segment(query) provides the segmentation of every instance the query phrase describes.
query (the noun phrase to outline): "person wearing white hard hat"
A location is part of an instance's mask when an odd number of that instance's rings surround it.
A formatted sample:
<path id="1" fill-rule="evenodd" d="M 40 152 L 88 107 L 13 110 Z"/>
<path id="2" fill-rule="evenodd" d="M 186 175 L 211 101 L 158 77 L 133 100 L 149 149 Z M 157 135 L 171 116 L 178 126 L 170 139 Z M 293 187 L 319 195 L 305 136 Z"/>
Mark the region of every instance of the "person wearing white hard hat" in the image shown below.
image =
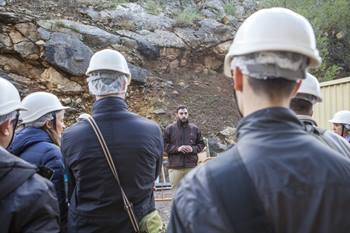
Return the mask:
<path id="1" fill-rule="evenodd" d="M 318 127 L 316 121 L 312 118 L 313 112 L 313 106 L 317 103 L 322 102 L 321 92 L 320 85 L 317 78 L 309 73 L 307 73 L 306 79 L 302 81 L 302 83 L 298 91 L 296 96 L 291 100 L 290 107 L 297 115 L 298 119 L 303 123 L 305 131 L 311 134 L 317 139 L 326 145 L 342 154 L 344 156 L 348 158 L 350 157 L 350 145 L 345 139 L 338 135 L 328 130 L 323 129 Z"/>
<path id="2" fill-rule="evenodd" d="M 100 130 L 112 157 L 107 164 L 106 156 L 88 120 L 84 120 L 86 114 L 81 115 L 81 120 L 71 127 L 65 130 L 62 139 L 62 150 L 71 179 L 69 187 L 70 200 L 68 226 L 68 231 L 85 233 L 96 232 L 102 233 L 113 232 L 127 233 L 132 232 L 138 226 L 141 232 L 164 232 L 163 224 L 160 215 L 155 209 L 155 203 L 153 193 L 154 183 L 159 173 L 163 151 L 163 140 L 160 128 L 155 122 L 146 119 L 136 114 L 129 112 L 125 97 L 131 76 L 127 63 L 123 55 L 117 51 L 109 49 L 105 49 L 95 53 L 91 58 L 86 74 L 88 83 L 89 91 L 96 99 L 92 109 L 92 116 Z M 126 197 L 133 205 L 133 213 L 128 212 L 123 203 L 124 199 L 121 194 L 121 188 L 125 190 Z M 121 182 L 120 187 L 113 174 L 109 165 L 114 163 Z M 130 216 L 137 216 L 132 222 Z"/>
<path id="3" fill-rule="evenodd" d="M 22 100 L 22 105 L 28 110 L 21 112 L 20 117 L 21 124 L 23 128 L 17 132 L 13 142 L 9 150 L 13 154 L 39 167 L 47 177 L 46 178 L 50 179 L 55 186 L 60 210 L 60 224 L 62 229 L 65 229 L 67 218 L 67 208 L 64 178 L 64 172 L 65 170 L 63 158 L 60 149 L 60 142 L 64 127 L 64 112 L 68 107 L 63 106 L 56 95 L 46 92 L 35 92 L 28 95 Z"/>
<path id="4" fill-rule="evenodd" d="M 0 232 L 4 233 L 11 232 L 41 232 L 56 233 L 60 232 L 58 223 L 59 213 L 57 201 L 54 188 L 51 182 L 37 174 L 37 167 L 28 163 L 5 150 L 11 143 L 20 112 L 27 110 L 21 103 L 20 96 L 16 88 L 8 81 L 0 77 L 0 191 L 0 217 L 1 221 L 0 228 Z"/>
<path id="5" fill-rule="evenodd" d="M 224 69 L 225 75 L 233 79 L 233 86 L 239 111 L 243 117 L 237 125 L 236 138 L 237 143 L 215 159 L 191 172 L 185 177 L 177 190 L 173 203 L 168 232 L 209 232 L 213 233 L 232 232 L 275 232 L 279 233 L 292 232 L 347 232 L 350 228 L 350 160 L 320 142 L 306 132 L 294 112 L 289 109 L 289 104 L 304 79 L 308 68 L 318 66 L 321 61 L 316 45 L 315 36 L 311 25 L 306 18 L 290 10 L 283 8 L 271 8 L 257 11 L 245 20 L 238 30 L 225 59 Z"/>
<path id="6" fill-rule="evenodd" d="M 333 125 L 333 131 L 337 134 L 343 137 L 350 143 L 350 111 L 346 110 L 344 110 L 336 113 L 330 121 Z"/>

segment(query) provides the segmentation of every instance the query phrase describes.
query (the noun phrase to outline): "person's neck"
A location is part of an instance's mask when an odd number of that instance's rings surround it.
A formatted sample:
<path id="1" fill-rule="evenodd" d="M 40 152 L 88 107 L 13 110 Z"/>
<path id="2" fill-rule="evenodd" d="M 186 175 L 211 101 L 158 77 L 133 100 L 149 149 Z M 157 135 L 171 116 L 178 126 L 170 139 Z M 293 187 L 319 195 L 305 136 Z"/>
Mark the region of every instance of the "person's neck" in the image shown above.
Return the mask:
<path id="1" fill-rule="evenodd" d="M 5 144 L 8 142 L 6 142 L 0 138 L 0 147 L 4 148 L 5 149 L 6 149 L 8 145 Z"/>
<path id="2" fill-rule="evenodd" d="M 123 99 L 125 99 L 125 94 L 115 94 L 111 95 L 107 95 L 101 96 L 96 96 L 96 100 L 105 99 L 103 98 L 112 97 L 119 97 Z"/>
<path id="3" fill-rule="evenodd" d="M 279 99 L 281 100 L 272 101 L 260 96 L 249 96 L 251 97 L 247 97 L 247 99 L 243 104 L 243 116 L 246 116 L 252 113 L 263 109 L 277 107 L 281 107 L 288 108 L 290 100 L 287 98 Z"/>
<path id="4" fill-rule="evenodd" d="M 296 115 L 301 116 L 306 116 L 312 118 L 312 114 L 299 112 L 295 111 L 294 111 Z"/>

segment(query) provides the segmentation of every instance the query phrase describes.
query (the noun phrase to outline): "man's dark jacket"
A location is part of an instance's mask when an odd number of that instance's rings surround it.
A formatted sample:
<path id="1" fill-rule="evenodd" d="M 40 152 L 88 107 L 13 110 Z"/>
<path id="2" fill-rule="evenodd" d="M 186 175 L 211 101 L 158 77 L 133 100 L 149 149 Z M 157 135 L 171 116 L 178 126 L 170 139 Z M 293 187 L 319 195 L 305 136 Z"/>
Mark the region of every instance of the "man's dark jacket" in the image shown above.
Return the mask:
<path id="1" fill-rule="evenodd" d="M 36 167 L 13 155 L 12 155 L 0 147 L 0 233 L 14 232 L 29 233 L 29 232 L 48 233 L 55 233 L 59 232 L 59 224 L 58 226 L 59 214 L 58 205 L 54 188 L 51 182 L 41 176 L 36 174 Z"/>
<path id="2" fill-rule="evenodd" d="M 250 177 L 266 212 L 268 219 L 271 223 L 276 233 L 310 233 L 349 232 L 350 226 L 350 160 L 330 149 L 305 132 L 297 118 L 290 110 L 283 108 L 268 108 L 253 113 L 242 119 L 238 126 L 238 143 L 232 148 L 214 160 L 190 173 L 184 180 L 177 191 L 173 204 L 171 217 L 168 229 L 168 233 L 179 232 L 188 232 L 235 233 L 235 228 L 228 219 L 233 216 L 224 215 L 232 203 L 241 201 L 233 199 L 231 203 L 223 203 L 213 185 L 215 181 L 211 179 L 213 166 L 221 168 L 214 170 L 223 178 L 224 186 L 232 192 L 240 192 L 240 187 L 231 182 L 230 177 L 234 177 L 236 172 L 230 159 L 234 152 L 240 154 Z M 241 204 L 250 209 L 251 203 Z M 248 220 L 241 224 L 250 224 Z"/>
<path id="3" fill-rule="evenodd" d="M 70 175 L 70 204 L 69 209 L 68 232 L 80 232 L 84 233 L 95 232 L 132 232 L 132 228 L 123 204 L 119 188 L 113 176 L 93 130 L 86 120 L 82 120 L 66 130 L 62 139 L 62 150 Z M 101 130 L 112 156 L 128 199 L 134 204 L 135 213 L 139 221 L 145 215 L 155 209 L 155 205 L 153 193 L 154 182 L 158 174 L 160 168 L 163 149 L 163 140 L 159 126 L 153 122 L 128 111 L 125 101 L 118 97 L 108 97 L 96 101 L 93 107 L 93 116 Z"/>
<path id="4" fill-rule="evenodd" d="M 51 180 L 55 187 L 59 204 L 60 210 L 60 216 L 61 224 L 64 230 L 67 219 L 67 208 L 65 188 L 64 179 L 64 164 L 61 152 L 59 147 L 53 143 L 47 132 L 39 128 L 35 128 L 29 127 L 21 130 L 17 133 L 11 146 L 10 152 L 24 160 L 37 166 L 43 166 L 51 169 L 55 172 Z"/>
<path id="5" fill-rule="evenodd" d="M 167 126 L 164 133 L 164 137 L 165 151 L 168 155 L 169 163 L 169 168 L 179 169 L 180 168 L 192 168 L 196 166 L 198 161 L 198 154 L 204 149 L 205 145 L 199 129 L 195 124 L 190 123 L 182 124 L 179 120 Z M 177 152 L 178 148 L 183 145 L 188 145 L 192 147 L 193 151 L 194 152 L 188 153 Z"/>
<path id="6" fill-rule="evenodd" d="M 339 135 L 328 130 L 322 129 L 318 127 L 316 122 L 309 116 L 303 115 L 297 115 L 298 119 L 302 122 L 304 126 L 304 130 L 326 145 L 331 148 L 348 158 L 350 158 L 350 145 L 344 138 Z"/>

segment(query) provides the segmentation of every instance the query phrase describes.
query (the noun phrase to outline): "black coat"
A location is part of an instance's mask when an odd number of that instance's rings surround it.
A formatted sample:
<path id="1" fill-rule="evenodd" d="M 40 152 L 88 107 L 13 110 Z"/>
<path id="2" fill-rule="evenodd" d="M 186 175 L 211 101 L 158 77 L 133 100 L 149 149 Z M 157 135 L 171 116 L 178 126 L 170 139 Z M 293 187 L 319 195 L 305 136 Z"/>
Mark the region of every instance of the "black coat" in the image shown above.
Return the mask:
<path id="1" fill-rule="evenodd" d="M 81 232 L 85 233 L 94 232 L 131 232 L 132 230 L 127 214 L 123 206 L 119 188 L 111 172 L 94 132 L 86 120 L 82 120 L 65 131 L 62 140 L 62 152 L 71 175 L 70 184 L 71 196 L 70 200 L 68 230 L 70 232 Z M 96 101 L 93 107 L 93 116 L 101 130 L 112 156 L 124 189 L 129 199 L 134 205 L 135 214 L 139 220 L 146 214 L 155 209 L 153 191 L 154 183 L 159 171 L 163 149 L 163 142 L 160 128 L 157 124 L 128 111 L 124 100 L 117 97 L 109 97 Z"/>
<path id="2" fill-rule="evenodd" d="M 0 233 L 13 232 L 19 232 L 24 233 L 28 232 L 49 233 L 55 233 L 59 232 L 59 227 L 58 223 L 59 219 L 59 213 L 55 190 L 51 182 L 44 178 L 36 174 L 36 167 L 12 155 L 0 147 Z"/>
<path id="3" fill-rule="evenodd" d="M 176 169 L 183 168 L 192 168 L 196 166 L 198 161 L 198 154 L 204 149 L 205 145 L 202 137 L 201 132 L 198 127 L 194 124 L 190 123 L 183 125 L 178 121 L 167 126 L 164 133 L 164 138 L 165 150 L 168 155 L 169 165 L 168 167 Z M 187 153 L 177 152 L 178 148 L 183 145 L 188 145 L 192 147 L 193 151 L 191 153 Z"/>
<path id="4" fill-rule="evenodd" d="M 350 160 L 330 149 L 305 132 L 301 124 L 296 117 L 290 110 L 282 108 L 270 108 L 255 112 L 242 119 L 237 129 L 238 143 L 232 148 L 214 160 L 199 168 L 185 177 L 176 194 L 173 204 L 171 217 L 168 229 L 168 233 L 179 232 L 188 232 L 235 233 L 234 227 L 228 219 L 233 216 L 224 215 L 227 209 L 233 209 L 228 202 L 223 204 L 217 191 L 213 186 L 214 180 L 208 181 L 209 177 L 213 177 L 211 172 L 213 167 L 220 167 L 226 169 L 216 169 L 216 173 L 226 172 L 220 176 L 227 178 L 221 181 L 228 190 L 240 192 L 240 187 L 231 182 L 230 177 L 235 176 L 235 167 L 226 159 L 238 150 L 265 210 L 268 218 L 271 222 L 276 233 L 310 233 L 349 232 L 350 226 Z M 231 203 L 242 201 L 233 198 Z M 244 204 L 248 209 L 251 201 Z M 246 220 L 243 224 L 249 224 L 249 220 Z"/>
<path id="5" fill-rule="evenodd" d="M 350 143 L 347 142 L 344 138 L 339 135 L 328 130 L 323 129 L 319 128 L 314 120 L 309 116 L 301 115 L 297 115 L 298 119 L 302 122 L 304 126 L 304 130 L 329 147 L 335 150 L 344 156 L 348 158 L 350 158 Z"/>

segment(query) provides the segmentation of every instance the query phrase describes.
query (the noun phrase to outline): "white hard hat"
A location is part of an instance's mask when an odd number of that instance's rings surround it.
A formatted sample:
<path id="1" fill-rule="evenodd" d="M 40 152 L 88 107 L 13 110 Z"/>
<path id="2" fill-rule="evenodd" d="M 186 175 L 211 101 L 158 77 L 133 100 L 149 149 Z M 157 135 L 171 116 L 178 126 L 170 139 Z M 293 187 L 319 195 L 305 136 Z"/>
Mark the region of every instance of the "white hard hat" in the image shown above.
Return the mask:
<path id="1" fill-rule="evenodd" d="M 231 70 L 230 63 L 233 57 L 257 52 L 268 51 L 280 51 L 293 52 L 304 55 L 310 59 L 309 67 L 316 67 L 320 65 L 321 61 L 316 45 L 315 35 L 311 25 L 307 19 L 300 15 L 290 10 L 283 8 L 271 8 L 269 9 L 263 9 L 256 12 L 246 19 L 240 27 L 237 32 L 228 53 L 225 58 L 224 69 L 224 75 L 231 77 Z"/>
<path id="2" fill-rule="evenodd" d="M 316 98 L 316 102 L 322 102 L 321 92 L 320 85 L 316 77 L 312 75 L 309 73 L 307 73 L 306 78 L 306 79 L 302 81 L 301 85 L 297 93 L 298 94 L 306 94 L 314 96 Z"/>
<path id="3" fill-rule="evenodd" d="M 0 77 L 0 116 L 2 116 L 17 110 L 25 110 L 27 109 L 23 107 L 21 103 L 20 96 L 16 87 L 7 80 L 3 78 Z"/>
<path id="4" fill-rule="evenodd" d="M 345 124 L 350 124 L 350 111 L 344 110 L 342 111 L 340 111 L 334 114 L 333 118 L 330 120 L 328 121 L 332 123 Z"/>
<path id="5" fill-rule="evenodd" d="M 34 92 L 25 97 L 22 102 L 23 106 L 25 106 L 28 110 L 29 111 L 21 112 L 20 115 L 20 120 L 21 118 L 23 124 L 32 122 L 38 119 L 48 113 L 62 110 L 70 108 L 62 105 L 57 97 L 57 96 L 47 92 Z"/>
<path id="6" fill-rule="evenodd" d="M 123 55 L 117 51 L 110 49 L 105 49 L 95 53 L 91 58 L 88 69 L 87 68 L 86 75 L 94 71 L 103 70 L 110 70 L 119 72 L 124 74 L 128 76 L 129 81 L 130 83 L 131 75 L 127 63 Z"/>

